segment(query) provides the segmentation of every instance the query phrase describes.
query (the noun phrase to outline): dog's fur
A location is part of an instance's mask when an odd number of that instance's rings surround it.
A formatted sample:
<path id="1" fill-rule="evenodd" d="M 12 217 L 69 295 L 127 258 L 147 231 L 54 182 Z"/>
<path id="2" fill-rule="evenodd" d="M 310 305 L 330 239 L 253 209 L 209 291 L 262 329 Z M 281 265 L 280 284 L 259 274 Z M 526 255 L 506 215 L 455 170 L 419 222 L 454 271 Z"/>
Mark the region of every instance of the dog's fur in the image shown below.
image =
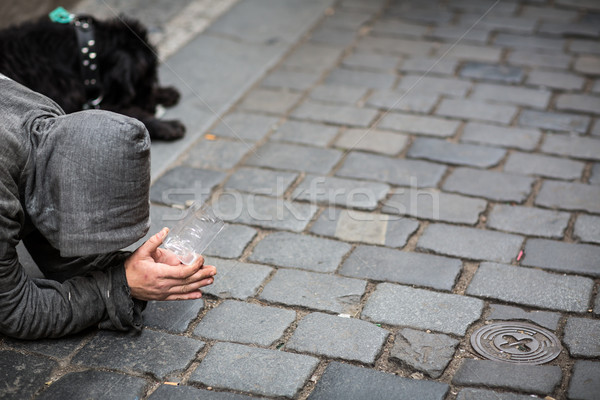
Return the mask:
<path id="1" fill-rule="evenodd" d="M 158 61 L 155 49 L 149 44 L 145 27 L 134 19 L 119 19 L 100 21 L 94 19 L 95 47 L 103 95 L 100 108 L 137 118 L 145 124 L 152 139 L 171 140 L 182 137 L 186 129 L 178 120 L 158 120 L 154 115 L 158 104 L 168 107 L 175 105 L 179 99 L 179 92 L 173 87 L 159 87 L 157 72 Z M 56 101 L 67 114 L 81 110 L 87 100 L 80 68 L 79 51 L 74 27 L 70 24 L 53 23 L 46 18 L 36 22 L 30 22 L 0 31 L 0 73 Z"/>

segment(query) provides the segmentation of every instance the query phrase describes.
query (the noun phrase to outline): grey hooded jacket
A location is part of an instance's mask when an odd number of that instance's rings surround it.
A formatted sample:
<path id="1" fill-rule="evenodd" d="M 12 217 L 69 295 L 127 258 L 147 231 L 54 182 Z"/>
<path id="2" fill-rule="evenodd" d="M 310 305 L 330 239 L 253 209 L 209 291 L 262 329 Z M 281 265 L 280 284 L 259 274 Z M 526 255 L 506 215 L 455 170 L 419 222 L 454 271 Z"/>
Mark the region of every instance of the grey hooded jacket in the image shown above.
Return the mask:
<path id="1" fill-rule="evenodd" d="M 131 298 L 124 271 L 124 261 L 129 253 L 117 251 L 144 236 L 149 226 L 149 204 L 148 200 L 150 151 L 149 136 L 143 124 L 136 120 L 114 113 L 99 111 L 86 111 L 67 115 L 51 100 L 0 75 L 0 334 L 26 339 L 64 336 L 92 326 L 125 331 L 141 329 L 141 312 L 145 303 Z M 16 246 L 22 240 L 46 279 L 32 279 L 27 276 L 17 257 Z"/>

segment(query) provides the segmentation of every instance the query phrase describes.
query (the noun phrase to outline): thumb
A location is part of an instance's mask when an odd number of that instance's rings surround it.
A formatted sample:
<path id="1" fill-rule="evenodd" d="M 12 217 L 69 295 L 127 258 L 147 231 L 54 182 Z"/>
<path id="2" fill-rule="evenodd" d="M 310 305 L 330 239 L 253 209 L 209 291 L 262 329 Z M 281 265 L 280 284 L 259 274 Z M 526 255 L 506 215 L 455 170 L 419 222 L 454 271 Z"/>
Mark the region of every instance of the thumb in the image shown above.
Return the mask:
<path id="1" fill-rule="evenodd" d="M 151 254 L 155 252 L 160 245 L 161 245 L 169 230 L 169 229 L 165 227 L 160 231 L 151 237 L 139 248 L 140 252 L 147 254 Z"/>

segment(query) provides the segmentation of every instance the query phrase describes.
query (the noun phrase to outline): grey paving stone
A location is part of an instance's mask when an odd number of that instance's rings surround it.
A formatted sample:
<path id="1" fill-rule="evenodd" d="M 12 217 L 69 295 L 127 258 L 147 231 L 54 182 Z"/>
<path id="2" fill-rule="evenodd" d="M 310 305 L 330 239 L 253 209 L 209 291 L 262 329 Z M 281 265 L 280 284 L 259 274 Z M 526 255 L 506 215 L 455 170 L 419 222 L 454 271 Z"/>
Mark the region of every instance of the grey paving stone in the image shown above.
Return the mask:
<path id="1" fill-rule="evenodd" d="M 412 20 L 423 23 L 443 24 L 450 22 L 454 14 L 450 10 L 437 8 L 429 6 L 421 7 L 418 6 L 413 8 L 410 12 L 406 12 L 400 7 L 395 11 L 399 14 L 394 14 L 394 8 L 391 9 L 393 15 L 405 19 Z"/>
<path id="2" fill-rule="evenodd" d="M 69 399 L 100 398 L 108 400 L 119 400 L 125 398 L 141 398 L 145 393 L 145 389 L 148 383 L 143 379 L 137 377 L 110 372 L 88 370 L 86 371 L 69 373 L 63 376 L 38 395 L 35 399 L 45 399 L 49 400 L 58 399 Z"/>
<path id="3" fill-rule="evenodd" d="M 236 165 L 252 147 L 249 143 L 227 140 L 208 140 L 204 139 L 190 149 L 183 158 L 182 164 L 196 168 L 219 169 L 230 169 Z"/>
<path id="4" fill-rule="evenodd" d="M 270 140 L 298 143 L 324 147 L 335 137 L 339 129 L 335 127 L 307 122 L 293 121 L 288 121 L 282 125 L 270 136 Z"/>
<path id="5" fill-rule="evenodd" d="M 235 393 L 227 392 L 218 392 L 211 390 L 198 389 L 190 386 L 180 385 L 175 386 L 163 384 L 147 398 L 150 400 L 196 400 L 200 399 L 213 400 L 244 400 L 257 399 L 257 397 L 252 397 Z"/>
<path id="6" fill-rule="evenodd" d="M 185 369 L 194 359 L 197 353 L 204 347 L 205 343 L 199 340 L 152 331 L 146 329 L 138 336 L 123 336 L 121 332 L 103 331 L 98 332 L 91 341 L 78 352 L 72 360 L 72 364 L 114 369 L 126 372 L 133 372 L 152 375 L 159 379 L 164 379 L 172 374 Z"/>
<path id="7" fill-rule="evenodd" d="M 396 19 L 388 18 L 381 18 L 374 23 L 371 33 L 376 36 L 409 37 L 419 38 L 424 36 L 428 30 L 426 26 L 404 22 Z"/>
<path id="8" fill-rule="evenodd" d="M 600 79 L 596 79 L 594 84 L 592 88 L 592 92 L 599 93 L 600 93 Z"/>
<path id="9" fill-rule="evenodd" d="M 410 112 L 428 113 L 431 112 L 438 100 L 438 95 L 431 93 L 422 93 L 418 91 L 377 90 L 367 99 L 367 105 L 371 107 L 382 109 L 386 111 L 390 110 L 394 110 Z"/>
<path id="10" fill-rule="evenodd" d="M 247 165 L 279 169 L 301 171 L 325 174 L 331 170 L 341 157 L 342 153 L 338 150 L 317 148 L 313 147 L 269 142 L 258 148 L 246 161 Z"/>
<path id="11" fill-rule="evenodd" d="M 435 44 L 431 42 L 414 40 L 402 39 L 395 37 L 383 37 L 368 36 L 361 38 L 356 47 L 359 51 L 376 52 L 380 52 L 385 54 L 417 56 L 427 56 Z"/>
<path id="12" fill-rule="evenodd" d="M 596 185 L 600 184 L 600 163 L 594 163 L 592 167 L 591 175 L 589 179 L 589 183 L 595 185 Z"/>
<path id="13" fill-rule="evenodd" d="M 560 72 L 541 70 L 536 69 L 529 72 L 527 80 L 528 84 L 557 89 L 570 90 L 578 90 L 582 89 L 585 82 L 583 78 L 578 75 L 566 72 Z"/>
<path id="14" fill-rule="evenodd" d="M 363 181 L 349 179 L 312 175 L 307 175 L 303 181 L 297 186 L 292 195 L 293 200 L 303 200 L 323 204 L 330 206 L 339 205 L 347 207 L 370 210 L 375 209 L 380 201 L 385 197 L 390 189 L 389 185 L 383 183 Z"/>
<path id="15" fill-rule="evenodd" d="M 596 213 L 600 213 L 600 202 L 596 199 L 600 198 L 600 187 L 597 185 L 589 185 L 578 183 L 574 183 L 550 181 L 545 181 L 539 193 L 536 198 L 535 203 L 546 207 L 556 208 L 568 210 L 581 210 Z"/>
<path id="16" fill-rule="evenodd" d="M 267 236 L 258 243 L 249 258 L 252 261 L 286 267 L 297 268 L 319 272 L 332 272 L 336 270 L 345 254 L 349 252 L 352 247 L 348 244 L 328 239 L 314 237 L 305 235 L 282 232 L 276 232 Z"/>
<path id="17" fill-rule="evenodd" d="M 221 298 L 231 298 L 244 300 L 255 295 L 259 288 L 265 280 L 271 273 L 273 269 L 267 266 L 230 260 L 226 260 L 213 258 L 206 258 L 205 263 L 209 265 L 214 265 L 217 269 L 217 276 L 215 276 L 213 284 L 202 288 L 202 292 L 208 294 Z"/>
<path id="18" fill-rule="evenodd" d="M 559 22 L 571 22 L 575 20 L 577 16 L 577 10 L 573 9 L 558 8 L 554 8 L 548 7 L 544 5 L 538 5 L 528 4 L 523 7 L 521 14 L 522 16 L 526 17 Z"/>
<path id="19" fill-rule="evenodd" d="M 596 121 L 594 124 L 594 125 L 591 130 L 591 135 L 594 136 L 600 136 L 600 119 L 596 119 Z M 600 85 L 598 85 L 599 86 L 600 88 Z"/>
<path id="20" fill-rule="evenodd" d="M 462 266 L 461 260 L 419 253 L 402 251 L 373 246 L 359 245 L 346 260 L 340 270 L 340 274 L 351 277 L 375 280 L 430 287 L 437 289 L 450 291 L 460 273 Z"/>
<path id="21" fill-rule="evenodd" d="M 247 142 L 258 141 L 262 139 L 270 130 L 274 128 L 279 118 L 249 113 L 236 112 L 227 115 L 222 119 L 221 123 L 210 131 L 217 136 L 235 138 Z"/>
<path id="22" fill-rule="evenodd" d="M 340 85 L 358 87 L 365 87 L 375 89 L 388 89 L 392 87 L 396 80 L 396 75 L 389 73 L 377 72 L 338 68 L 332 71 L 327 77 L 325 81 L 326 84 Z"/>
<path id="23" fill-rule="evenodd" d="M 358 108 L 354 107 L 328 104 L 324 104 L 310 100 L 305 102 L 301 105 L 292 113 L 292 117 L 300 119 L 343 125 L 366 127 L 374 120 L 377 114 L 376 110 Z"/>
<path id="24" fill-rule="evenodd" d="M 465 80 L 461 80 L 453 78 L 446 78 L 426 76 L 414 74 L 403 76 L 398 86 L 399 89 L 407 91 L 411 90 L 415 90 L 419 92 L 434 93 L 457 97 L 464 97 L 473 85 L 471 82 Z"/>
<path id="25" fill-rule="evenodd" d="M 434 379 L 440 377 L 450 361 L 451 361 L 459 341 L 443 334 L 428 333 L 407 328 L 398 331 L 393 346 L 390 352 L 390 359 L 407 365 L 415 369 L 423 372 Z"/>
<path id="26" fill-rule="evenodd" d="M 329 46 L 322 44 L 310 42 L 305 42 L 299 46 L 283 61 L 282 66 L 289 69 L 297 69 L 309 71 L 320 72 L 333 65 L 342 53 L 342 49 L 334 46 Z"/>
<path id="27" fill-rule="evenodd" d="M 368 322 L 352 318 L 348 318 L 320 313 L 311 313 L 304 317 L 299 323 L 294 333 L 287 343 L 286 348 L 296 351 L 338 359 L 350 360 L 372 365 L 381 351 L 389 332 Z"/>
<path id="28" fill-rule="evenodd" d="M 568 393 L 569 399 L 594 400 L 600 392 L 600 361 L 577 360 L 575 364 L 569 387 Z"/>
<path id="29" fill-rule="evenodd" d="M 295 321 L 296 315 L 295 311 L 230 300 L 226 300 L 218 306 L 208 311 L 194 330 L 194 335 L 209 339 L 232 342 L 253 344 L 261 346 L 269 346 L 282 337 L 286 329 Z"/>
<path id="30" fill-rule="evenodd" d="M 546 108 L 550 100 L 551 92 L 543 89 L 531 89 L 522 87 L 488 84 L 480 83 L 475 86 L 470 98 L 477 99 L 488 100 L 494 102 L 502 102 L 543 109 Z"/>
<path id="31" fill-rule="evenodd" d="M 560 110 L 583 112 L 595 114 L 600 114 L 600 97 L 590 95 L 572 94 L 561 94 L 556 98 L 555 107 Z"/>
<path id="32" fill-rule="evenodd" d="M 441 139 L 424 138 L 416 138 L 413 143 L 407 154 L 410 158 L 420 158 L 432 161 L 436 161 L 447 164 L 462 165 L 477 167 L 490 167 L 496 165 L 506 155 L 506 150 L 498 148 L 468 144 L 454 143 Z"/>
<path id="33" fill-rule="evenodd" d="M 253 347 L 231 343 L 218 342 L 210 350 L 199 366 L 190 377 L 191 382 L 213 387 L 246 392 L 260 395 L 292 398 L 297 394 L 318 364 L 319 360 L 309 356 Z"/>
<path id="34" fill-rule="evenodd" d="M 529 395 L 518 394 L 503 392 L 502 393 L 491 390 L 471 388 L 464 388 L 458 393 L 457 400 L 531 400 L 533 396 Z"/>
<path id="35" fill-rule="evenodd" d="M 542 135 L 539 129 L 527 128 L 504 127 L 476 122 L 468 122 L 465 126 L 461 137 L 461 141 L 465 142 L 486 144 L 494 146 L 507 147 L 512 147 L 524 150 L 533 150 L 537 145 Z"/>
<path id="36" fill-rule="evenodd" d="M 394 71 L 400 61 L 400 57 L 390 55 L 366 52 L 354 52 L 342 60 L 342 65 L 349 68 L 354 68 L 381 71 Z"/>
<path id="37" fill-rule="evenodd" d="M 417 221 L 397 217 L 385 214 L 371 213 L 367 213 L 354 210 L 336 209 L 330 208 L 325 210 L 311 228 L 311 232 L 320 235 L 334 237 L 340 240 L 351 242 L 357 242 L 394 247 L 403 247 L 407 242 L 409 237 L 417 230 L 419 225 Z"/>
<path id="38" fill-rule="evenodd" d="M 373 13 L 382 7 L 381 1 L 374 1 L 367 4 L 363 2 L 353 2 L 357 5 L 361 5 L 358 10 L 350 10 L 346 9 L 338 10 L 332 15 L 329 15 L 322 23 L 328 26 L 342 29 L 353 30 L 357 30 L 371 19 Z M 346 0 L 345 2 L 341 3 L 342 7 L 346 6 L 350 3 Z M 368 5 L 372 6 L 367 9 Z"/>
<path id="39" fill-rule="evenodd" d="M 484 44 L 487 42 L 490 35 L 490 30 L 485 28 L 481 29 L 477 26 L 473 27 L 473 29 L 469 29 L 469 27 L 459 26 L 450 26 L 447 25 L 435 27 L 429 36 L 440 40 L 454 43 L 458 41 L 462 43 L 468 43 L 470 42 L 480 44 Z"/>
<path id="40" fill-rule="evenodd" d="M 541 326 L 547 328 L 552 331 L 555 331 L 558 327 L 558 323 L 561 316 L 559 313 L 555 312 L 541 311 L 537 310 L 527 311 L 517 307 L 495 304 L 490 304 L 490 312 L 486 320 L 524 320 Z"/>
<path id="41" fill-rule="evenodd" d="M 498 81 L 506 83 L 519 83 L 523 80 L 524 72 L 522 68 L 518 67 L 502 65 L 473 62 L 467 62 L 461 69 L 459 75 L 464 78 Z"/>
<path id="42" fill-rule="evenodd" d="M 600 356 L 600 320 L 586 318 L 570 317 L 567 321 L 563 340 L 568 349 L 572 357 L 586 357 L 588 358 Z"/>
<path id="43" fill-rule="evenodd" d="M 311 91 L 309 95 L 311 99 L 327 102 L 347 104 L 356 104 L 359 100 L 363 98 L 369 89 L 365 88 L 349 86 L 331 85 L 320 85 Z"/>
<path id="44" fill-rule="evenodd" d="M 482 263 L 466 291 L 470 295 L 496 299 L 508 302 L 548 309 L 577 312 L 586 312 L 593 285 L 593 280 L 577 276 L 566 276 L 554 274 L 535 269 L 491 263 Z"/>
<path id="45" fill-rule="evenodd" d="M 176 333 L 184 333 L 191 322 L 197 317 L 199 312 L 204 308 L 204 301 L 201 299 L 197 300 L 169 301 L 150 301 L 143 312 L 144 326 Z"/>
<path id="46" fill-rule="evenodd" d="M 339 136 L 334 144 L 334 146 L 350 150 L 354 149 L 386 154 L 389 155 L 395 155 L 402 151 L 406 144 L 408 139 L 406 135 L 394 132 L 371 129 L 347 129 Z"/>
<path id="47" fill-rule="evenodd" d="M 315 71 L 304 71 L 291 69 L 289 68 L 281 67 L 270 73 L 261 83 L 262 87 L 277 88 L 285 88 L 298 91 L 304 91 L 308 89 L 320 78 L 321 72 Z"/>
<path id="48" fill-rule="evenodd" d="M 524 235 L 545 237 L 558 239 L 562 238 L 570 217 L 570 213 L 552 211 L 530 207 L 518 206 L 514 206 L 503 204 L 496 204 L 488 216 L 487 226 L 499 230 L 523 234 Z"/>
<path id="49" fill-rule="evenodd" d="M 155 203 L 170 205 L 184 205 L 189 201 L 197 201 L 204 202 L 210 195 L 212 189 L 223 181 L 226 175 L 226 173 L 184 166 L 178 166 L 168 171 L 154 182 L 150 189 L 150 200 Z"/>
<path id="50" fill-rule="evenodd" d="M 565 46 L 565 39 L 542 37 L 527 35 L 523 35 L 507 33 L 500 33 L 495 37 L 494 44 L 511 48 L 532 49 L 540 49 L 560 52 Z"/>
<path id="51" fill-rule="evenodd" d="M 516 257 L 523 241 L 523 237 L 511 234 L 507 234 L 499 232 L 441 224 L 431 224 L 426 229 L 417 244 L 418 248 L 432 251 L 441 254 L 471 259 L 509 262 Z"/>
<path id="52" fill-rule="evenodd" d="M 361 317 L 372 321 L 394 325 L 406 326 L 417 329 L 426 329 L 463 336 L 469 326 L 480 317 L 483 307 L 483 302 L 478 299 L 452 294 L 448 294 L 435 292 L 387 283 L 380 283 L 368 300 L 362 312 Z"/>
<path id="53" fill-rule="evenodd" d="M 303 231 L 318 209 L 315 205 L 288 201 L 280 199 L 255 195 L 249 195 L 237 192 L 221 192 L 217 201 L 213 206 L 216 214 L 226 221 L 250 225 L 254 225 L 270 229 L 277 229 L 294 231 L 298 232 Z"/>
<path id="54" fill-rule="evenodd" d="M 294 306 L 299 306 L 317 310 L 338 313 L 354 314 L 359 305 L 360 298 L 364 293 L 366 286 L 366 281 L 305 271 L 286 269 L 279 269 L 271 281 L 267 283 L 260 296 L 262 300 Z"/>
<path id="55" fill-rule="evenodd" d="M 600 217 L 596 216 L 587 215 L 581 214 L 577 219 L 575 223 L 574 230 L 574 235 L 580 239 L 585 242 L 589 242 L 597 244 L 600 244 Z"/>
<path id="56" fill-rule="evenodd" d="M 523 202 L 528 196 L 535 178 L 509 173 L 463 168 L 461 167 L 454 170 L 451 175 L 447 178 L 443 186 L 444 190 L 485 198 L 498 201 L 504 201 Z"/>
<path id="57" fill-rule="evenodd" d="M 495 16 L 500 15 L 513 15 L 518 8 L 518 4 L 512 2 L 499 4 L 491 10 L 490 10 L 490 6 L 495 2 L 488 0 L 481 1 L 463 0 L 459 0 L 451 5 L 451 7 L 461 10 L 464 12 L 485 12 L 489 10 L 491 15 Z"/>
<path id="58" fill-rule="evenodd" d="M 578 57 L 577 58 L 574 65 L 574 69 L 578 72 L 588 75 L 593 75 L 595 76 L 600 75 L 600 57 L 594 56 L 583 55 Z"/>
<path id="59" fill-rule="evenodd" d="M 297 178 L 299 174 L 292 172 L 278 171 L 256 168 L 238 168 L 230 177 L 224 185 L 225 189 L 230 189 L 245 192 L 275 196 L 281 196 Z"/>
<path id="60" fill-rule="evenodd" d="M 504 124 L 509 124 L 513 119 L 517 112 L 517 108 L 513 106 L 496 104 L 484 103 L 474 100 L 452 99 L 443 99 L 437 109 L 436 114 L 451 117 L 463 119 L 471 119 L 489 122 L 494 122 Z"/>
<path id="61" fill-rule="evenodd" d="M 311 43 L 323 44 L 336 47 L 340 49 L 348 47 L 354 41 L 355 32 L 326 25 L 327 24 L 322 24 L 313 31 L 311 32 L 310 39 Z"/>
<path id="62" fill-rule="evenodd" d="M 302 94 L 283 90 L 273 90 L 262 88 L 257 88 L 251 92 L 242 102 L 239 106 L 241 109 L 246 111 L 263 112 L 277 114 L 285 114 L 291 109 L 300 98 Z"/>
<path id="63" fill-rule="evenodd" d="M 204 253 L 205 255 L 226 258 L 237 258 L 241 256 L 244 250 L 257 233 L 256 229 L 241 225 L 225 224 L 224 228 L 214 240 L 207 248 Z"/>
<path id="64" fill-rule="evenodd" d="M 325 372 L 308 398 L 310 400 L 342 400 L 381 399 L 404 398 L 408 399 L 437 400 L 443 399 L 449 389 L 448 385 L 442 383 L 423 380 L 415 380 L 396 376 L 396 375 L 332 361 L 327 367 Z"/>
<path id="65" fill-rule="evenodd" d="M 436 189 L 407 189 L 399 188 L 393 190 L 392 194 L 383 204 L 382 212 L 393 214 L 407 215 L 421 219 L 427 219 L 435 221 L 440 221 L 473 225 L 477 223 L 479 219 L 479 215 L 486 209 L 487 202 L 485 200 L 441 192 Z"/>
<path id="66" fill-rule="evenodd" d="M 561 179 L 577 179 L 581 177 L 585 164 L 582 162 L 561 158 L 552 157 L 538 154 L 524 153 L 518 152 L 514 152 L 509 155 L 504 167 L 504 171 L 532 175 L 538 175 L 546 177 Z"/>
<path id="67" fill-rule="evenodd" d="M 544 395 L 552 392 L 560 383 L 562 377 L 562 373 L 560 367 L 556 365 L 536 365 L 514 364 L 485 360 L 464 359 L 454 376 L 451 382 L 457 385 L 472 386 L 485 386 L 493 388 L 502 388 L 531 393 L 535 393 Z"/>
<path id="68" fill-rule="evenodd" d="M 378 124 L 379 128 L 425 135 L 444 137 L 453 136 L 460 124 L 459 121 L 436 117 L 414 115 L 394 113 L 387 113 Z"/>
<path id="69" fill-rule="evenodd" d="M 572 131 L 580 133 L 585 133 L 590 123 L 590 118 L 586 116 L 562 113 L 527 110 L 523 110 L 521 113 L 518 121 L 520 125 L 560 131 Z"/>
<path id="70" fill-rule="evenodd" d="M 381 181 L 402 186 L 431 187 L 436 186 L 444 173 L 446 168 L 445 166 L 424 161 L 399 159 L 359 152 L 350 152 L 343 165 L 335 175 L 346 177 L 351 177 L 361 179 Z"/>
<path id="71" fill-rule="evenodd" d="M 25 398 L 31 398 L 36 391 L 44 387 L 44 383 L 48 380 L 54 368 L 58 367 L 58 363 L 45 357 L 26 355 L 12 351 L 0 350 L 0 379 L 2 383 L 0 387 L 0 398 L 10 400 L 21 400 Z"/>
<path id="72" fill-rule="evenodd" d="M 554 68 L 567 69 L 569 66 L 573 57 L 570 55 L 557 52 L 543 51 L 539 51 L 533 52 L 529 50 L 512 50 L 508 57 L 508 63 L 515 65 L 521 65 L 533 67 L 538 67 L 547 68 L 550 64 Z"/>
<path id="73" fill-rule="evenodd" d="M 547 134 L 541 149 L 543 152 L 590 160 L 600 160 L 600 139 L 588 137 L 573 136 L 560 134 Z"/>
<path id="74" fill-rule="evenodd" d="M 399 71 L 406 72 L 428 72 L 447 75 L 453 75 L 459 62 L 456 60 L 449 60 L 436 58 L 422 57 L 414 57 L 403 61 Z"/>
<path id="75" fill-rule="evenodd" d="M 600 54 L 600 46 L 596 40 L 578 39 L 573 39 L 569 45 L 569 49 L 571 52 L 593 54 Z M 589 24 L 581 23 L 579 24 L 569 24 L 561 27 L 574 30 L 581 29 L 581 32 L 588 31 L 587 33 L 596 32 L 588 36 L 596 36 L 596 37 L 600 35 L 600 31 L 595 24 Z"/>
<path id="76" fill-rule="evenodd" d="M 38 353 L 47 356 L 60 359 L 67 357 L 78 348 L 86 337 L 84 333 L 80 334 L 72 335 L 56 339 L 38 339 L 34 341 L 30 340 L 22 340 L 4 337 L 4 345 L 16 350 L 25 350 L 29 352 Z"/>
<path id="77" fill-rule="evenodd" d="M 502 48 L 493 48 L 489 46 L 485 46 L 456 43 L 445 43 L 438 48 L 436 54 L 445 58 L 456 59 L 470 61 L 478 61 L 482 62 L 495 63 L 500 61 L 502 54 Z"/>
<path id="78" fill-rule="evenodd" d="M 506 16 L 502 15 L 497 15 L 493 12 L 487 14 L 485 18 L 481 20 L 481 15 L 488 10 L 483 10 L 479 13 L 473 13 L 465 9 L 465 13 L 460 16 L 459 22 L 464 26 L 466 26 L 465 30 L 478 20 L 480 23 L 477 25 L 490 30 L 510 32 L 533 33 L 535 27 L 534 23 L 535 19 L 524 17 L 519 17 L 511 15 Z M 485 2 L 477 4 L 486 4 Z"/>

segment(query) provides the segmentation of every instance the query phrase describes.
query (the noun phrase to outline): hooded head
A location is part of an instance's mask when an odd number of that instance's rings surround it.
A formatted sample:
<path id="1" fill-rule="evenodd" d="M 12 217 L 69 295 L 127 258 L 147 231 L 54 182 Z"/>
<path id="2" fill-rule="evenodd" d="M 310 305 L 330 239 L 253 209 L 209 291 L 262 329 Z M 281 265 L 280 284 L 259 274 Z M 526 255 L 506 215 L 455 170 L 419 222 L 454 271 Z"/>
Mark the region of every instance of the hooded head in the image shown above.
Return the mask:
<path id="1" fill-rule="evenodd" d="M 31 222 L 50 243 L 64 256 L 79 256 L 110 252 L 130 245 L 145 235 L 149 226 L 150 142 L 146 127 L 137 120 L 106 111 L 86 111 L 66 115 L 54 102 L 15 83 L 0 79 L 2 90 L 0 105 L 5 126 L 0 132 L 6 138 L 3 152 L 24 169 L 13 173 L 21 175 L 19 195 Z M 27 160 L 20 163 L 21 155 Z"/>

